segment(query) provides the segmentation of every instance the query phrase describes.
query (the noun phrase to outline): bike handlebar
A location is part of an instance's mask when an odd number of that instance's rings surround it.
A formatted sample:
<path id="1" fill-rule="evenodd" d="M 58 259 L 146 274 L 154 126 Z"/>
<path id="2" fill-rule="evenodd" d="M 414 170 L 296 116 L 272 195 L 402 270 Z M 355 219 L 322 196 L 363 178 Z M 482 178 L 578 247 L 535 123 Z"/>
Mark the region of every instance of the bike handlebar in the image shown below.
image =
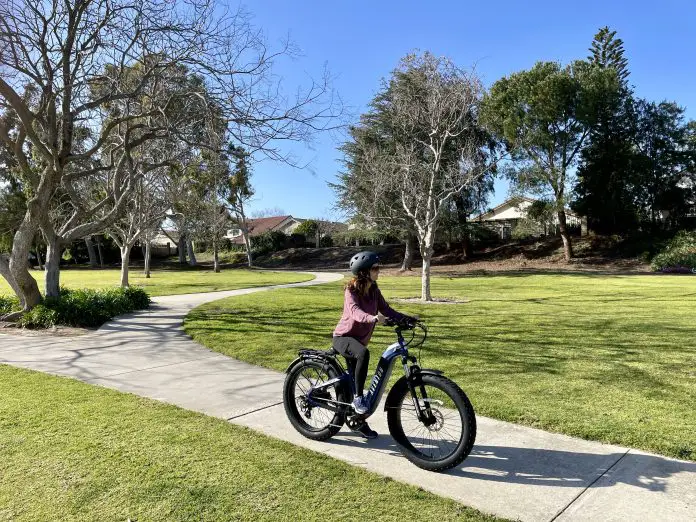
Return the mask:
<path id="1" fill-rule="evenodd" d="M 391 319 L 387 319 L 384 325 L 390 327 L 395 327 L 402 330 L 411 330 L 415 328 L 421 321 L 417 319 L 410 317 L 406 317 L 399 321 Z"/>

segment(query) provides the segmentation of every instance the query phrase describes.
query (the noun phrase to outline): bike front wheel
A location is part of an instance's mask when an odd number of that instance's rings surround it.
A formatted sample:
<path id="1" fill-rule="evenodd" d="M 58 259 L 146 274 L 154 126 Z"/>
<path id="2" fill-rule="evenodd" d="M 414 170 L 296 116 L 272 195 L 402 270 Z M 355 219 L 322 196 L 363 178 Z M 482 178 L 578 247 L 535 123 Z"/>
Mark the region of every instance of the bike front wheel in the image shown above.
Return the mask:
<path id="1" fill-rule="evenodd" d="M 442 471 L 458 465 L 468 456 L 474 445 L 476 434 L 476 421 L 473 407 L 467 396 L 456 383 L 442 376 L 429 374 L 418 375 L 414 387 L 416 396 L 413 397 L 406 379 L 399 380 L 390 394 L 387 416 L 389 429 L 392 436 L 399 445 L 405 457 L 420 468 L 432 471 Z M 416 407 L 415 400 L 423 414 L 419 419 Z"/>

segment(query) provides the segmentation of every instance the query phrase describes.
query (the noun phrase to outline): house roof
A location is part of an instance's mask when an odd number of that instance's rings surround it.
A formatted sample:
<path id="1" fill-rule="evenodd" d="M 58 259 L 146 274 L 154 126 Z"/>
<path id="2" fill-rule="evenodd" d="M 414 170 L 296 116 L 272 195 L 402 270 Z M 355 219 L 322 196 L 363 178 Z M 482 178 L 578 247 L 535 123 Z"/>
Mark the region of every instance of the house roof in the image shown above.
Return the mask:
<path id="1" fill-rule="evenodd" d="M 282 216 L 276 216 L 252 219 L 248 220 L 250 233 L 252 235 L 258 235 L 266 232 L 275 230 L 280 227 L 283 223 L 289 219 L 293 219 L 292 215 L 286 215 Z"/>
<path id="2" fill-rule="evenodd" d="M 266 232 L 273 231 L 278 229 L 289 220 L 294 220 L 300 222 L 303 220 L 297 219 L 290 215 L 285 215 L 281 216 L 275 216 L 260 218 L 248 219 L 249 235 L 252 236 L 256 236 Z M 237 237 L 232 240 L 233 243 L 243 244 L 243 237 Z"/>

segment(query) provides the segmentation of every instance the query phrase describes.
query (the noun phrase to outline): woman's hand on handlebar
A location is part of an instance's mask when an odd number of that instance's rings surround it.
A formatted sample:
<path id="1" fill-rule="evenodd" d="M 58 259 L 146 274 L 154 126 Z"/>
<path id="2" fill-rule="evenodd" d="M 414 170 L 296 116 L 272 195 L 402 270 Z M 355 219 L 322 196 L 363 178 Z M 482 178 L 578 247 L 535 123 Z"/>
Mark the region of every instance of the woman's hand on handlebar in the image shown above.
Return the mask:
<path id="1" fill-rule="evenodd" d="M 377 312 L 379 313 L 375 316 L 377 319 L 377 323 L 381 325 L 388 325 L 390 322 L 390 320 L 380 312 Z"/>

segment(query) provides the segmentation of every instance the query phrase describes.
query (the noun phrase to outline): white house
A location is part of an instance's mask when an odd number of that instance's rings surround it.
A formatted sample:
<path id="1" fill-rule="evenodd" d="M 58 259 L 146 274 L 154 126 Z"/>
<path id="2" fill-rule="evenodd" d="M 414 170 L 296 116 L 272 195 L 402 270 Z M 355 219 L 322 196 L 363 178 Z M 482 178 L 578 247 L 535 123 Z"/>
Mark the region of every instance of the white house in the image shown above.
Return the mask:
<path id="1" fill-rule="evenodd" d="M 527 210 L 536 200 L 526 197 L 514 197 L 509 199 L 487 212 L 472 216 L 471 221 L 481 223 L 497 232 L 502 239 L 507 239 L 511 238 L 513 229 L 518 222 L 526 217 Z M 567 224 L 570 226 L 581 226 L 581 217 L 570 210 L 566 209 Z M 557 226 L 558 220 L 554 214 L 552 224 Z M 544 234 L 540 229 L 540 236 Z"/>
<path id="2" fill-rule="evenodd" d="M 279 231 L 288 235 L 292 234 L 297 227 L 305 220 L 296 218 L 290 215 L 284 216 L 278 216 L 250 219 L 248 221 L 250 236 L 256 236 L 271 231 Z M 236 244 L 244 244 L 241 228 L 235 227 L 227 231 L 226 238 Z"/>

